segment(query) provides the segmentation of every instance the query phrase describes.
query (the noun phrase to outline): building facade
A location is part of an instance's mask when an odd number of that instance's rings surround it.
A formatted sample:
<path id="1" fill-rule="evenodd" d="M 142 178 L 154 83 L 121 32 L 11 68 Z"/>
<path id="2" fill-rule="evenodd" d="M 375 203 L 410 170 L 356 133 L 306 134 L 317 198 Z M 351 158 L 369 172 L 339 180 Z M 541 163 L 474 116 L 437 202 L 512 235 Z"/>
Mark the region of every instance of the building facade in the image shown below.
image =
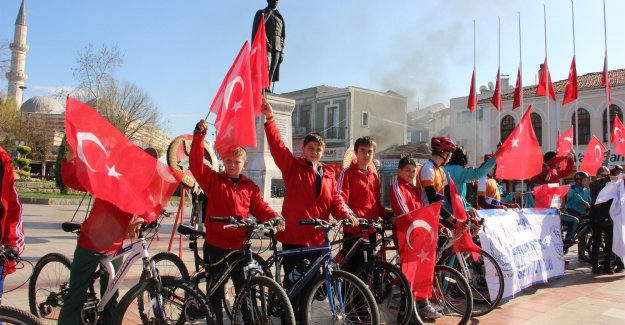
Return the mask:
<path id="1" fill-rule="evenodd" d="M 450 116 L 450 109 L 441 103 L 418 109 L 413 112 L 409 112 L 407 115 L 407 143 L 410 144 L 429 143 L 431 137 L 436 136 L 449 136 Z"/>

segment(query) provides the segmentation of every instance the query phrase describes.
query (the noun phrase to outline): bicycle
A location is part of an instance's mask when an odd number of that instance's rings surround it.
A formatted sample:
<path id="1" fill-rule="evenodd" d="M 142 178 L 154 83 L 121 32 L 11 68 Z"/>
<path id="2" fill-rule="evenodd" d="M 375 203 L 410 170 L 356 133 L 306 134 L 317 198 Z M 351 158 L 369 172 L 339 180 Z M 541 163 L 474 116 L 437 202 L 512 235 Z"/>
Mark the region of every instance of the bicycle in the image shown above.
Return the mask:
<path id="1" fill-rule="evenodd" d="M 457 236 L 447 239 L 437 254 L 437 264 L 448 266 L 460 272 L 468 282 L 471 289 L 473 300 L 472 316 L 476 317 L 486 315 L 499 305 L 504 293 L 504 280 L 503 273 L 499 265 L 492 255 L 483 250 L 479 253 L 469 252 L 453 252 L 452 245 L 457 240 L 469 229 L 471 229 L 471 219 L 467 218 L 467 228 Z M 483 218 L 470 234 L 472 238 L 475 238 L 483 223 Z"/>
<path id="2" fill-rule="evenodd" d="M 293 301 L 300 295 L 305 287 L 310 285 L 308 291 L 303 293 L 301 308 L 302 324 L 326 324 L 330 323 L 347 324 L 355 323 L 360 324 L 379 324 L 380 318 L 375 298 L 367 286 L 359 278 L 352 274 L 338 269 L 332 259 L 332 248 L 327 234 L 332 230 L 342 225 L 344 221 L 328 221 L 316 219 L 301 220 L 299 224 L 313 226 L 323 230 L 325 241 L 323 245 L 283 250 L 277 250 L 277 241 L 272 231 L 267 234 L 270 238 L 270 246 L 273 253 L 262 266 L 263 269 L 269 269 L 274 266 L 276 271 L 275 278 L 277 282 L 281 284 L 281 263 L 283 257 L 313 253 L 322 254 L 306 269 L 287 291 L 289 299 Z"/>
<path id="3" fill-rule="evenodd" d="M 87 292 L 87 299 L 81 311 L 81 323 L 86 324 L 99 324 L 105 307 L 118 289 L 122 281 L 135 261 L 140 258 L 144 267 L 139 282 L 127 291 L 120 301 L 113 317 L 113 323 L 121 324 L 141 323 L 145 324 L 169 322 L 184 323 L 200 319 L 212 324 L 214 320 L 214 315 L 203 295 L 194 289 L 193 285 L 184 280 L 170 277 L 160 277 L 154 263 L 150 260 L 144 232 L 157 226 L 156 221 L 140 228 L 138 236 L 127 246 L 100 261 L 100 267 L 94 274 Z M 57 253 L 50 253 L 41 258 L 35 266 L 29 285 L 29 305 L 31 313 L 47 323 L 55 323 L 69 289 L 69 277 L 70 263 L 67 257 Z M 94 282 L 103 276 L 107 276 L 107 287 L 99 299 L 95 289 Z M 67 222 L 62 224 L 62 230 L 80 235 L 81 223 Z M 112 261 L 122 258 L 128 255 L 116 273 Z M 168 314 L 175 311 L 179 312 L 174 315 Z"/>
<path id="4" fill-rule="evenodd" d="M 243 291 L 247 306 L 256 306 L 265 302 L 260 296 L 267 297 L 272 303 L 273 310 L 255 309 L 256 313 L 252 313 L 250 319 L 262 318 L 266 320 L 272 318 L 266 316 L 283 317 L 286 323 L 295 324 L 292 306 L 282 288 L 272 277 L 270 270 L 261 268 L 265 260 L 257 254 L 252 252 L 252 235 L 257 232 L 265 232 L 274 231 L 272 222 L 256 223 L 249 219 L 243 220 L 239 217 L 208 217 L 212 222 L 222 222 L 228 224 L 223 228 L 246 228 L 246 240 L 244 248 L 232 251 L 222 259 L 214 263 L 207 263 L 199 256 L 197 240 L 205 237 L 205 232 L 197 230 L 185 225 L 179 225 L 177 231 L 191 239 L 189 246 L 194 254 L 195 272 L 190 275 L 183 261 L 177 255 L 167 252 L 158 253 L 153 258 L 160 272 L 162 266 L 168 267 L 170 271 L 175 269 L 179 270 L 181 276 L 193 283 L 199 288 L 202 282 L 207 282 L 206 297 L 210 298 L 215 295 L 222 286 L 226 287 L 225 294 L 222 301 L 227 317 L 237 324 L 237 313 L 233 311 L 239 297 Z M 244 270 L 246 281 L 241 292 L 236 293 L 231 280 L 233 272 L 240 269 Z M 239 310 L 245 306 L 241 305 Z"/>
<path id="5" fill-rule="evenodd" d="M 335 246 L 349 240 L 357 239 L 346 255 L 340 253 L 334 256 L 334 263 L 338 265 L 340 269 L 346 269 L 356 254 L 362 254 L 364 258 L 364 268 L 355 274 L 368 285 L 376 300 L 382 324 L 396 323 L 400 325 L 408 324 L 413 316 L 419 317 L 414 311 L 414 298 L 408 281 L 400 268 L 388 262 L 382 260 L 382 257 L 373 252 L 375 248 L 368 239 L 355 235 L 330 243 Z M 385 230 L 390 229 L 390 224 L 386 222 L 378 222 L 365 219 L 358 219 L 360 228 L 366 233 L 370 229 L 374 229 L 376 233 L 380 235 L 383 242 L 386 237 Z M 416 322 L 422 322 L 419 318 Z"/>
<path id="6" fill-rule="evenodd" d="M 31 314 L 27 312 L 17 308 L 8 306 L 4 306 L 0 305 L 0 323 L 8 324 L 25 325 L 37 325 L 41 324 L 38 319 Z M 0 245 L 0 263 L 4 263 L 6 261 L 14 261 L 16 265 L 21 262 L 20 257 L 12 250 L 8 250 L 4 245 Z M 3 269 L 3 273 L 0 276 L 4 278 L 6 270 Z M 25 282 L 19 286 L 20 288 Z"/>

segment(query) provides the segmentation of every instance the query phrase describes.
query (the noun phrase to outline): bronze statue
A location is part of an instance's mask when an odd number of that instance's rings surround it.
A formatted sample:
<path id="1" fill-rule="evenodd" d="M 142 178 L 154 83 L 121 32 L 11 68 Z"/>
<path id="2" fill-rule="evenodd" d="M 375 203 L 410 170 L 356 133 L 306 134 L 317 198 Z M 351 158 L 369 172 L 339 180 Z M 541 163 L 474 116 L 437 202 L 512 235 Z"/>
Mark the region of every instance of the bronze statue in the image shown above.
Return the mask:
<path id="1" fill-rule="evenodd" d="M 279 67 L 283 60 L 285 35 L 285 25 L 283 17 L 277 9 L 277 7 L 279 0 L 267 0 L 268 6 L 261 10 L 257 11 L 254 20 L 252 34 L 252 40 L 253 40 L 261 19 L 261 14 L 264 14 L 264 19 L 267 43 L 267 47 L 269 74 L 269 80 L 272 82 L 279 81 Z"/>

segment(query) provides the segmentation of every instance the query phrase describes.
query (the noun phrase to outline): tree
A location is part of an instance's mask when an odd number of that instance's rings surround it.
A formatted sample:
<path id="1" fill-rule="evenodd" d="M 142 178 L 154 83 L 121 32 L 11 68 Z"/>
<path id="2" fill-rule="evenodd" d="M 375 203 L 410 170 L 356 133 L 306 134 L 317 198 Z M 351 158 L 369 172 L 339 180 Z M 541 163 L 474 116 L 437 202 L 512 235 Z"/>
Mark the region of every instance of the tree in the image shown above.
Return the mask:
<path id="1" fill-rule="evenodd" d="M 139 131 L 144 128 L 159 127 L 161 119 L 159 112 L 148 93 L 133 83 L 127 82 L 120 82 L 114 78 L 115 69 L 121 65 L 123 61 L 122 55 L 118 48 L 114 46 L 110 48 L 105 46 L 96 52 L 93 45 L 89 45 L 79 52 L 73 73 L 80 85 L 73 96 L 82 101 L 92 106 L 115 126 L 127 137 L 132 140 L 137 136 Z"/>
<path id="2" fill-rule="evenodd" d="M 20 135 L 19 120 L 20 116 L 17 109 L 17 106 L 11 97 L 5 101 L 6 96 L 4 96 L 0 91 L 0 121 L 2 121 L 0 124 L 0 143 L 5 149 L 10 150 L 15 146 L 15 141 L 21 138 Z"/>

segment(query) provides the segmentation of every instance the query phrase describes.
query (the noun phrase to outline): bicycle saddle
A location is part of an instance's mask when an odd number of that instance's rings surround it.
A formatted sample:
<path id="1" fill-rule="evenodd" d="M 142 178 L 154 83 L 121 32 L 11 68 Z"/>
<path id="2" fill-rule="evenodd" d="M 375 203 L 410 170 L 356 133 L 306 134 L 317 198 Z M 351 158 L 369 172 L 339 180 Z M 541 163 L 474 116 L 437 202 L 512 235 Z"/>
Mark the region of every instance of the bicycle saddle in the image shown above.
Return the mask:
<path id="1" fill-rule="evenodd" d="M 62 222 L 62 227 L 63 231 L 68 232 L 76 232 L 80 231 L 81 227 L 81 223 L 75 222 L 64 222 L 63 224 Z"/>

